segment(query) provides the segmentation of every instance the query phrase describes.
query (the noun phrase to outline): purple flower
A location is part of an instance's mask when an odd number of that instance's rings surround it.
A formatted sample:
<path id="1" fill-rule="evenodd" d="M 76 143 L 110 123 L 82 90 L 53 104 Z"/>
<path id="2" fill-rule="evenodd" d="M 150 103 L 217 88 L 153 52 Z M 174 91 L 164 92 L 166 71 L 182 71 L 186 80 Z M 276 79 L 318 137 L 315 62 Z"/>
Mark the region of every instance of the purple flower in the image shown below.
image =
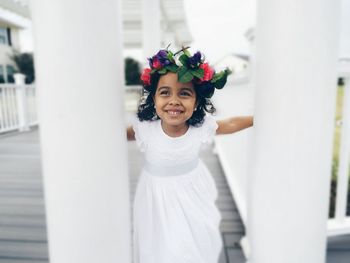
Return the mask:
<path id="1" fill-rule="evenodd" d="M 198 50 L 193 56 L 188 59 L 188 62 L 191 67 L 196 67 L 198 64 L 199 63 L 201 62 L 201 58 L 202 56 L 200 52 Z"/>
<path id="2" fill-rule="evenodd" d="M 170 64 L 170 62 L 168 58 L 168 51 L 167 51 L 163 49 L 161 50 L 159 50 L 157 54 L 155 56 L 159 61 L 161 65 L 162 63 L 162 67 L 166 66 Z"/>
<path id="3" fill-rule="evenodd" d="M 156 56 L 159 60 L 163 60 L 167 59 L 167 51 L 165 50 L 160 50 L 156 55 Z"/>

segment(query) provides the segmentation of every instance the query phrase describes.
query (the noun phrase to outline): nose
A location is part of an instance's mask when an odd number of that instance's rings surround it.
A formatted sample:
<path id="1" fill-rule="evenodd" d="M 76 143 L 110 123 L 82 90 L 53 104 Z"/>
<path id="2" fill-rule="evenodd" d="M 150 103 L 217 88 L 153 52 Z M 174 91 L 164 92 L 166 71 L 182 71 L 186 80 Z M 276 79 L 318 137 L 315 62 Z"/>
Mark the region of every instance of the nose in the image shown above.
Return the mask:
<path id="1" fill-rule="evenodd" d="M 169 102 L 170 105 L 179 105 L 180 103 L 180 102 L 177 96 L 175 95 L 173 96 L 172 96 L 170 101 Z"/>

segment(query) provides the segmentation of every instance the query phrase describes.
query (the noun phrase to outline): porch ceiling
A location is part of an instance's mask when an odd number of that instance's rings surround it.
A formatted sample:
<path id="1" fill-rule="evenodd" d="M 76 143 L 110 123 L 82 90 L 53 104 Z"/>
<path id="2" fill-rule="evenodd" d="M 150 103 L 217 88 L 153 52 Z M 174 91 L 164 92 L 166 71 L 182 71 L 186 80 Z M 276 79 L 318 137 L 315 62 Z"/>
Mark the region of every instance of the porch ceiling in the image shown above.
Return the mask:
<path id="1" fill-rule="evenodd" d="M 160 0 L 161 16 L 161 35 L 162 45 L 166 45 L 166 35 L 169 34 L 173 35 L 175 40 L 175 45 L 179 46 L 188 44 L 193 40 L 187 24 L 183 1 L 184 0 Z M 122 0 L 123 31 L 124 46 L 127 48 L 140 48 L 142 44 L 142 12 L 141 8 L 142 0 Z M 16 16 L 25 19 L 30 19 L 30 15 L 28 7 L 28 0 L 0 0 L 0 7 L 12 13 Z M 26 27 L 22 24 L 19 24 L 15 21 L 7 21 L 9 25 L 20 27 Z"/>

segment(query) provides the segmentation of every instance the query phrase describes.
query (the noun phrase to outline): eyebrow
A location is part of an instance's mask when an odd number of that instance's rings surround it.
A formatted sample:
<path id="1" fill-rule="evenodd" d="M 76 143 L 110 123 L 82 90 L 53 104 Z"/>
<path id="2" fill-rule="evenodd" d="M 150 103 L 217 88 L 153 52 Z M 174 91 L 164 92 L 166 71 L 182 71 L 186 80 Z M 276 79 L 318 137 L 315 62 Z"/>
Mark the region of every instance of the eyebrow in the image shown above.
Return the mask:
<path id="1" fill-rule="evenodd" d="M 182 88 L 181 89 L 181 90 L 185 90 L 190 92 L 193 93 L 195 92 L 190 88 L 184 87 Z"/>
<path id="2" fill-rule="evenodd" d="M 159 90 L 166 89 L 170 89 L 170 87 L 168 86 L 162 86 L 157 90 L 161 91 Z"/>
<path id="3" fill-rule="evenodd" d="M 194 93 L 194 92 L 191 88 L 185 87 L 181 87 L 180 90 L 184 90 L 188 91 L 192 93 Z M 170 87 L 168 86 L 162 86 L 157 90 L 160 91 L 164 89 L 170 89 Z"/>

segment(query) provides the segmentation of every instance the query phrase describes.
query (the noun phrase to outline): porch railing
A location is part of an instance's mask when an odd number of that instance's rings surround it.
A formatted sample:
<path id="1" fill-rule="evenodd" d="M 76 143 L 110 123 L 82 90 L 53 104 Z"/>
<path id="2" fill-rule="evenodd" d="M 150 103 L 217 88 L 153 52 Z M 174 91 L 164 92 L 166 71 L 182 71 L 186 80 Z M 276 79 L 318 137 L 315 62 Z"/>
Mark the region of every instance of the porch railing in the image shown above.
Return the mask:
<path id="1" fill-rule="evenodd" d="M 38 123 L 36 105 L 36 91 L 34 85 L 27 85 L 5 84 L 0 84 L 0 134 L 6 132 L 18 130 L 21 131 L 29 130 L 31 126 L 37 125 Z"/>
<path id="2" fill-rule="evenodd" d="M 247 176 L 251 165 L 248 163 L 251 158 L 253 149 L 252 144 L 254 133 L 254 129 L 248 129 L 232 135 L 220 136 L 216 136 L 215 141 L 216 150 L 224 171 L 228 184 L 241 216 L 244 225 L 247 227 L 247 197 L 248 185 Z M 342 116 L 341 123 L 342 127 L 339 160 L 339 166 L 337 180 L 337 190 L 335 206 L 335 217 L 328 220 L 327 232 L 329 236 L 341 235 L 350 233 L 350 217 L 346 213 L 346 208 L 350 200 L 348 200 L 349 171 L 350 151 L 350 75 L 345 80 Z M 246 78 L 237 78 L 230 81 L 226 87 L 214 96 L 214 104 L 217 109 L 217 118 L 223 118 L 238 115 L 253 115 L 254 97 L 254 93 L 253 84 Z M 240 242 L 246 258 L 249 258 L 249 243 L 245 235 Z"/>

